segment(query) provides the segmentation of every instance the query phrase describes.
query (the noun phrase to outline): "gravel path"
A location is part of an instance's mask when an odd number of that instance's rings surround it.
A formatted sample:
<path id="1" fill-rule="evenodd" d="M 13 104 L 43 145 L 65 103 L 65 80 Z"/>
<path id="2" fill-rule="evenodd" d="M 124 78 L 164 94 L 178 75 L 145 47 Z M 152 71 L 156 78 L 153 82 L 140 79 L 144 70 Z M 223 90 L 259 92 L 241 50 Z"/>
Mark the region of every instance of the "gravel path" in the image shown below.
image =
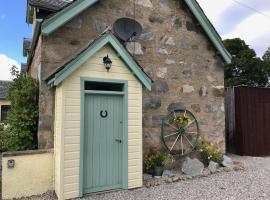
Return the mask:
<path id="1" fill-rule="evenodd" d="M 96 195 L 91 195 L 87 197 L 83 198 L 83 200 L 146 200 L 177 200 L 181 199 L 188 200 L 243 200 L 241 199 L 250 200 L 258 200 L 263 199 L 265 200 L 270 199 L 270 157 L 266 158 L 257 158 L 247 157 L 231 156 L 233 160 L 240 161 L 245 165 L 245 171 L 230 172 L 226 172 L 214 175 L 208 177 L 185 181 L 172 184 L 157 186 L 158 187 L 136 189 L 127 191 L 122 191 Z M 45 199 L 43 200 L 55 199 L 54 197 L 48 194 L 42 197 L 30 199 L 32 200 Z"/>

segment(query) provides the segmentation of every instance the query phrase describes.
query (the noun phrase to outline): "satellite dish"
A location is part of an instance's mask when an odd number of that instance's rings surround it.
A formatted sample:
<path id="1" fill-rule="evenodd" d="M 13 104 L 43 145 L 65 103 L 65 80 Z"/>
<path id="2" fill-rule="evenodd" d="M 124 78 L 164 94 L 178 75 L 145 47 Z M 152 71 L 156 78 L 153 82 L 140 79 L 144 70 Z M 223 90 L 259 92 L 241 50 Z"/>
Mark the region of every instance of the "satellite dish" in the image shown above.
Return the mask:
<path id="1" fill-rule="evenodd" d="M 121 18 L 117 20 L 116 21 L 113 26 L 114 31 L 117 37 L 126 42 L 129 41 L 133 40 L 141 35 L 142 31 L 142 26 L 135 20 L 128 18 Z"/>

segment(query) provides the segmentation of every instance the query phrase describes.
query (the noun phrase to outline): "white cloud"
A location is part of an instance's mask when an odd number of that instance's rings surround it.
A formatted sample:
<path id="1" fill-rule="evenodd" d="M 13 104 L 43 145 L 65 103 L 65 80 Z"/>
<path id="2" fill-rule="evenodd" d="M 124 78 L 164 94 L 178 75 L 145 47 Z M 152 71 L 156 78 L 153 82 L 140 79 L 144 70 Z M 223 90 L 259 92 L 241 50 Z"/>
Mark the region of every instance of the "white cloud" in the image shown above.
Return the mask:
<path id="1" fill-rule="evenodd" d="M 236 28 L 236 29 L 229 33 L 223 36 L 225 38 L 232 38 L 239 37 L 241 36 L 246 42 L 250 42 L 257 38 L 258 38 L 262 36 L 266 34 L 264 33 L 269 33 L 270 35 L 270 19 L 263 16 L 259 14 L 255 14 L 251 16 L 242 21 Z M 270 12 L 266 13 L 270 15 Z"/>
<path id="2" fill-rule="evenodd" d="M 208 17 L 211 21 L 213 24 L 217 23 L 219 19 L 218 16 L 225 10 L 232 5 L 233 5 L 233 2 L 228 0 L 198 0 L 198 1 L 200 5 L 203 9 Z"/>
<path id="3" fill-rule="evenodd" d="M 267 49 L 270 45 L 270 36 L 269 38 L 270 32 L 270 19 L 260 14 L 255 14 L 251 16 L 242 21 L 236 28 L 236 29 L 229 33 L 225 35 L 223 35 L 223 38 L 234 38 L 239 37 L 245 41 L 246 43 L 250 44 L 251 48 L 255 48 L 258 55 L 258 56 L 262 56 L 263 52 L 264 54 L 264 49 Z M 266 12 L 267 15 L 270 15 L 270 12 Z"/>
<path id="4" fill-rule="evenodd" d="M 17 61 L 13 60 L 14 59 L 10 58 L 4 54 L 0 54 L 0 80 L 11 80 L 11 78 L 10 71 L 11 67 L 15 65 L 19 70 L 20 68 L 20 66 Z"/>
<path id="5" fill-rule="evenodd" d="M 260 0 L 260 3 L 254 0 L 238 0 L 239 4 L 232 0 L 198 0 L 199 4 L 201 5 L 209 19 L 214 25 L 221 35 L 223 39 L 230 38 L 241 38 L 254 49 L 256 50 L 258 56 L 262 56 L 264 52 L 270 45 L 270 19 L 264 15 L 270 16 L 270 7 L 269 0 Z M 262 13 L 259 13 L 252 9 L 260 11 Z"/>

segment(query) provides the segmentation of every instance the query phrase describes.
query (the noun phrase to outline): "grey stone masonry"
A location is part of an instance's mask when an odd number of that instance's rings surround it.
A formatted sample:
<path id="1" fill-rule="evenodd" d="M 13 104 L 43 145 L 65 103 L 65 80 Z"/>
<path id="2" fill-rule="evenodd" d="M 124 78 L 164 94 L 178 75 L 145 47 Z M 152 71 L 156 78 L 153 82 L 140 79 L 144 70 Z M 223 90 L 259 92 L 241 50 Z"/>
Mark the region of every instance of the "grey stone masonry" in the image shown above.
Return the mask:
<path id="1" fill-rule="evenodd" d="M 224 73 L 222 68 L 223 62 L 217 55 L 209 40 L 190 12 L 177 1 L 171 0 L 135 0 L 135 13 L 133 0 L 103 0 L 87 9 L 75 19 L 48 36 L 40 38 L 41 54 L 35 54 L 33 72 L 40 71 L 41 87 L 40 97 L 39 146 L 43 148 L 49 148 L 53 147 L 54 91 L 41 81 L 54 71 L 87 43 L 97 38 L 100 33 L 109 26 L 112 26 L 117 19 L 127 17 L 136 19 L 143 26 L 143 34 L 133 42 L 127 43 L 126 47 L 153 80 L 153 85 L 151 93 L 144 88 L 143 95 L 143 119 L 143 132 L 144 136 L 143 151 L 145 156 L 154 148 L 164 149 L 161 139 L 161 128 L 159 116 L 166 116 L 168 112 L 177 107 L 188 109 L 195 115 L 200 126 L 201 140 L 217 144 L 225 152 L 225 141 L 224 132 L 225 128 L 224 105 Z"/>

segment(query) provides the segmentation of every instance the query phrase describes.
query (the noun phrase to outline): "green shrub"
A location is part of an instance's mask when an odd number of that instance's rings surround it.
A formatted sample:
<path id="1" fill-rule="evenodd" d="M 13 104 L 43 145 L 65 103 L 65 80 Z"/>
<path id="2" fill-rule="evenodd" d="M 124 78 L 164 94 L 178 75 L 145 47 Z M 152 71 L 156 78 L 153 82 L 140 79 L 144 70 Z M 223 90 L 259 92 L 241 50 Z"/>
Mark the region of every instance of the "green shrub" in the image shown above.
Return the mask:
<path id="1" fill-rule="evenodd" d="M 4 124 L 2 123 L 0 123 L 0 153 L 2 150 L 1 146 L 2 148 L 2 139 L 4 132 Z"/>
<path id="2" fill-rule="evenodd" d="M 220 164 L 223 160 L 221 151 L 218 146 L 213 144 L 208 143 L 204 143 L 200 146 L 199 150 L 200 154 L 202 160 L 205 165 L 209 165 L 209 162 L 212 161 L 213 161 Z"/>
<path id="3" fill-rule="evenodd" d="M 5 124 L 4 123 L 0 123 L 0 132 L 3 132 L 5 127 Z"/>
<path id="4" fill-rule="evenodd" d="M 8 88 L 8 98 L 11 102 L 11 109 L 8 114 L 7 127 L 0 136 L 0 142 L 1 140 L 0 149 L 2 151 L 13 151 L 35 149 L 37 146 L 37 136 L 38 108 L 37 93 L 38 95 L 38 84 L 36 80 L 27 75 L 20 74 L 14 66 L 12 69 L 13 81 Z"/>
<path id="5" fill-rule="evenodd" d="M 146 167 L 146 170 L 150 170 L 153 169 L 154 166 L 163 166 L 167 164 L 168 162 L 173 161 L 173 156 L 171 154 L 165 153 L 156 152 L 156 153 L 149 156 L 145 158 L 144 163 Z"/>

